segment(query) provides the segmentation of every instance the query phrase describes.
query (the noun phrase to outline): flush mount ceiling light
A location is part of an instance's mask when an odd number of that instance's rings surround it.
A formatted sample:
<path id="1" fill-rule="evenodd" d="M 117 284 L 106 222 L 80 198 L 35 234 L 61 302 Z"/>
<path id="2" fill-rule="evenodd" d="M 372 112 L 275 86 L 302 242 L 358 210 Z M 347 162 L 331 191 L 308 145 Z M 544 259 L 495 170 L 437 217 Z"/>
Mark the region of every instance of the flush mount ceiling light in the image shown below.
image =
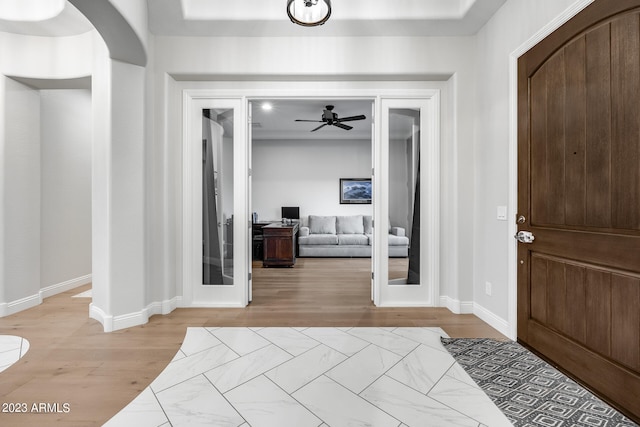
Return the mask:
<path id="1" fill-rule="evenodd" d="M 292 22 L 299 25 L 308 27 L 322 25 L 328 20 L 331 14 L 331 0 L 288 0 L 287 5 L 287 13 Z"/>

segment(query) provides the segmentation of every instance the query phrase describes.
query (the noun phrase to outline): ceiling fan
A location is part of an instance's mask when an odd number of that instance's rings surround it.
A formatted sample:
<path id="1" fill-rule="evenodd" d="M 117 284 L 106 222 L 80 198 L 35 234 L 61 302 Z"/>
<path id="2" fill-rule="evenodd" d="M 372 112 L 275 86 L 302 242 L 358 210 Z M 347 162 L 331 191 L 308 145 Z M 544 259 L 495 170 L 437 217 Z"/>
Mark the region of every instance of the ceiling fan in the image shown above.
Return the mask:
<path id="1" fill-rule="evenodd" d="M 363 120 L 367 118 L 363 115 L 359 115 L 341 118 L 338 117 L 337 113 L 333 113 L 334 105 L 327 105 L 323 111 L 322 120 L 313 120 L 297 119 L 294 121 L 301 122 L 311 122 L 324 123 L 310 131 L 313 132 L 327 125 L 331 126 L 335 126 L 341 128 L 345 130 L 350 130 L 354 127 L 341 123 L 343 122 L 350 121 Z"/>

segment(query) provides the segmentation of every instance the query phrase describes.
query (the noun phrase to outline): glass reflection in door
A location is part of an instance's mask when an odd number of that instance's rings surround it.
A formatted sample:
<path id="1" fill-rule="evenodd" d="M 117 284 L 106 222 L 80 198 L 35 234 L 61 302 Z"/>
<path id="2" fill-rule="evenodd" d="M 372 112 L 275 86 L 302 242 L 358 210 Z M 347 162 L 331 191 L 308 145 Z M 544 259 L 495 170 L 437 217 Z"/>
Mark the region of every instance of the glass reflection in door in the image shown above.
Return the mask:
<path id="1" fill-rule="evenodd" d="M 202 165 L 202 210 L 202 228 L 203 232 L 202 241 L 202 284 L 207 285 L 233 285 L 233 148 L 233 109 L 204 109 L 202 115 L 203 154 Z"/>
<path id="2" fill-rule="evenodd" d="M 402 108 L 391 108 L 389 114 L 389 284 L 420 284 L 420 109 Z"/>

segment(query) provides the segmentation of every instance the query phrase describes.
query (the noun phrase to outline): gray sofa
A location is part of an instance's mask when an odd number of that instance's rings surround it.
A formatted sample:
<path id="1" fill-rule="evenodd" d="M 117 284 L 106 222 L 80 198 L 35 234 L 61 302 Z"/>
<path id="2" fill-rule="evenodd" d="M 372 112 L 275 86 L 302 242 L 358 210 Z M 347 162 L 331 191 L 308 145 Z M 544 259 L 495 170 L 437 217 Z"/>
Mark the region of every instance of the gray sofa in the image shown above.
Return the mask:
<path id="1" fill-rule="evenodd" d="M 298 237 L 298 256 L 303 257 L 371 257 L 371 252 L 373 235 L 372 224 L 372 217 L 365 215 L 335 216 L 320 216 L 310 215 L 307 220 L 302 222 Z M 404 228 L 398 227 L 391 227 L 389 231 L 389 257 L 408 257 L 409 240 L 406 236 Z"/>

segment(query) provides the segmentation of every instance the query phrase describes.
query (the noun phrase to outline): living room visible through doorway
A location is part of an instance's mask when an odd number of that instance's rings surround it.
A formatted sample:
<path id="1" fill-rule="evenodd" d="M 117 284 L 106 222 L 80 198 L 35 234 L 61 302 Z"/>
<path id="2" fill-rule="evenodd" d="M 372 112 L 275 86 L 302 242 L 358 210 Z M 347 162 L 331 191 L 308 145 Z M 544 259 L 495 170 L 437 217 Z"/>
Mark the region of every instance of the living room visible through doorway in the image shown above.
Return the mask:
<path id="1" fill-rule="evenodd" d="M 274 98 L 251 101 L 251 209 L 252 213 L 253 301 L 275 297 L 271 291 L 277 289 L 280 297 L 294 296 L 301 301 L 323 301 L 328 304 L 333 297 L 319 295 L 312 285 L 334 291 L 338 298 L 350 297 L 371 305 L 371 274 L 373 200 L 371 191 L 373 155 L 372 99 L 282 99 Z M 348 277 L 350 284 L 341 283 Z"/>

